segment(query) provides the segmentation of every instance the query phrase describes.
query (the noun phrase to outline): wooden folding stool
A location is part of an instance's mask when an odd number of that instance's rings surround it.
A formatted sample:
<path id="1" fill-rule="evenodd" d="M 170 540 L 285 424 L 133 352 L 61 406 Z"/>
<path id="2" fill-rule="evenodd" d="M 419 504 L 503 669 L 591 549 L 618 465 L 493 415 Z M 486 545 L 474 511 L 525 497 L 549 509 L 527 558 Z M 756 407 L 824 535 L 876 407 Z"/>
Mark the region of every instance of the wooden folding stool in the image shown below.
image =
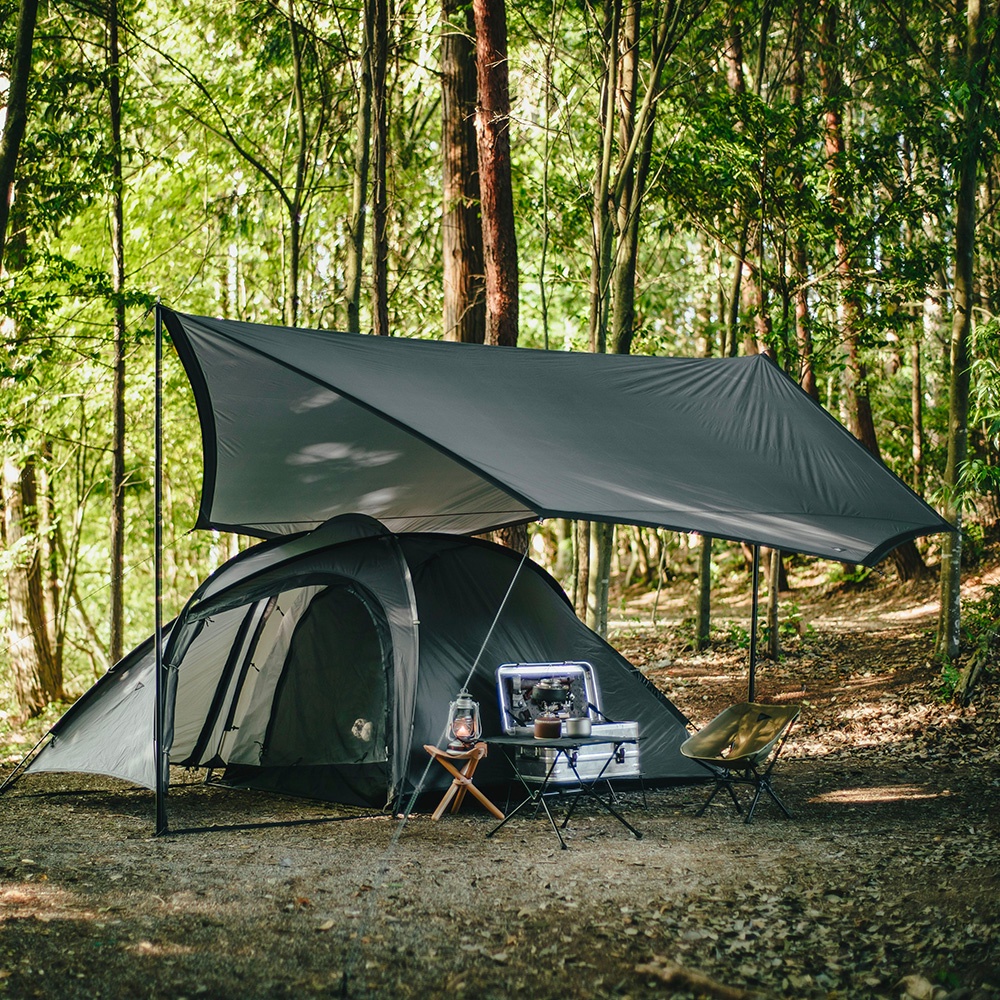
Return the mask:
<path id="1" fill-rule="evenodd" d="M 474 774 L 479 762 L 487 754 L 487 743 L 479 742 L 466 751 L 455 753 L 445 751 L 433 745 L 424 745 L 424 750 L 453 776 L 453 780 L 432 815 L 432 820 L 438 820 L 451 802 L 451 813 L 457 812 L 467 792 L 471 793 L 491 814 L 500 820 L 504 820 L 504 813 L 487 798 L 473 783 Z M 457 768 L 453 762 L 462 761 L 461 767 Z"/>

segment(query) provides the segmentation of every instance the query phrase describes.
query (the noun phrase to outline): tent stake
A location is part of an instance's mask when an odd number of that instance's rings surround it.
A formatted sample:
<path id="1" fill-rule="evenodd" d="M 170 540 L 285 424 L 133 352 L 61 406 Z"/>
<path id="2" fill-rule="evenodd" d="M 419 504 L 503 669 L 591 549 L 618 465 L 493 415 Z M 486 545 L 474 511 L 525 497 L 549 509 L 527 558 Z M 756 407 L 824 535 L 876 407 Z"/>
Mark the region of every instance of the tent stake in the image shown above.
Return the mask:
<path id="1" fill-rule="evenodd" d="M 155 308 L 155 357 L 154 480 L 154 652 L 155 657 L 154 678 L 155 701 L 154 716 L 154 752 L 156 807 L 155 836 L 168 833 L 166 801 L 166 779 L 163 756 L 163 658 L 162 583 L 163 568 L 162 555 L 162 441 L 163 437 L 162 362 L 162 320 L 161 305 L 158 299 Z"/>
<path id="2" fill-rule="evenodd" d="M 755 675 L 756 671 L 759 589 L 760 545 L 755 543 L 752 548 L 752 596 L 749 661 L 748 701 L 753 702 L 755 698 Z"/>

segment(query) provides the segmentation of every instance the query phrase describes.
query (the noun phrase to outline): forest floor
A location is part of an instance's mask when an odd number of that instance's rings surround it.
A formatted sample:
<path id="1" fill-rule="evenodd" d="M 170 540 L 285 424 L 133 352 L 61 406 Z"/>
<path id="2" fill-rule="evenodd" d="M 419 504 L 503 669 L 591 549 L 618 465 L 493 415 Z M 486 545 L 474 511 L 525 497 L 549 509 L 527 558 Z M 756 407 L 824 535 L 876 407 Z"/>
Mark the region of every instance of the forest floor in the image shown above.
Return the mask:
<path id="1" fill-rule="evenodd" d="M 96 776 L 31 776 L 0 797 L 0 997 L 93 998 L 461 997 L 494 998 L 753 997 L 856 1000 L 883 998 L 999 1000 L 1000 994 L 1000 716 L 994 672 L 970 708 L 957 708 L 943 699 L 941 669 L 931 662 L 937 591 L 932 581 L 903 587 L 881 580 L 850 590 L 800 576 L 783 602 L 786 618 L 783 659 L 759 666 L 757 699 L 803 705 L 774 782 L 793 819 L 763 800 L 749 827 L 720 798 L 699 818 L 705 787 L 688 785 L 625 796 L 624 811 L 644 835 L 638 841 L 608 815 L 582 812 L 572 819 L 564 852 L 543 819 L 519 819 L 487 841 L 493 821 L 472 802 L 439 822 L 415 813 L 402 828 L 393 816 L 205 786 L 196 773 L 177 772 L 171 792 L 171 834 L 153 839 L 151 794 Z M 691 600 L 691 583 L 626 603 L 612 639 L 699 726 L 746 693 L 746 585 L 722 594 L 715 612 L 721 639 L 707 654 L 685 651 L 677 624 Z M 0 745 L 0 776 L 9 773 L 22 748 Z M 1000 578 L 995 569 L 969 581 L 968 595 Z"/>

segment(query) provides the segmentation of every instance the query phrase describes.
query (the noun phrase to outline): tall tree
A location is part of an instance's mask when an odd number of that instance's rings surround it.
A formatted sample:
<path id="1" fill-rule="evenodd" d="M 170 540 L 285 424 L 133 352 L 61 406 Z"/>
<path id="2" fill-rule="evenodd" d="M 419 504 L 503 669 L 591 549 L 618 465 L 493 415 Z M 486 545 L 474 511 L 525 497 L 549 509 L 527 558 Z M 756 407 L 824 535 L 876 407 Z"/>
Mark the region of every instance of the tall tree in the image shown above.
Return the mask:
<path id="1" fill-rule="evenodd" d="M 601 140 L 597 169 L 595 173 L 591 222 L 591 248 L 589 338 L 590 351 L 597 353 L 606 353 L 610 308 L 610 283 L 612 268 L 614 221 L 611 187 L 614 165 L 615 112 L 618 87 L 618 72 L 619 62 L 618 41 L 622 11 L 622 0 L 605 0 L 601 25 L 601 53 L 602 67 L 600 110 Z"/>
<path id="2" fill-rule="evenodd" d="M 124 211 L 121 75 L 121 56 L 119 44 L 119 0 L 110 0 L 107 13 L 107 64 L 109 113 L 111 130 L 110 169 L 110 188 L 111 282 L 113 317 L 112 409 L 113 413 L 110 542 L 110 629 L 109 656 L 116 663 L 124 654 L 124 561 L 126 472 L 125 467 L 125 364 L 126 342 Z"/>
<path id="3" fill-rule="evenodd" d="M 21 0 L 16 38 L 11 60 L 8 95 L 2 138 L 0 142 L 0 270 L 2 270 L 11 202 L 14 196 L 14 187 L 18 158 L 26 127 L 28 111 L 28 85 L 31 73 L 33 41 L 37 18 L 38 0 Z"/>
<path id="4" fill-rule="evenodd" d="M 518 256 L 514 213 L 510 143 L 510 107 L 505 0 L 472 0 L 476 38 L 476 71 L 478 99 L 475 118 L 480 188 L 483 257 L 485 276 L 485 343 L 498 346 L 517 346 L 519 328 Z M 525 525 L 517 525 L 494 532 L 495 541 L 519 551 L 526 551 L 528 539 Z"/>
<path id="5" fill-rule="evenodd" d="M 61 667 L 53 653 L 46 614 L 44 564 L 39 534 L 38 499 L 34 455 L 26 455 L 19 468 L 11 461 L 4 462 L 2 475 L 3 542 L 15 559 L 7 574 L 8 602 L 8 621 L 6 638 L 18 707 L 25 716 L 34 717 L 41 713 L 48 704 L 63 697 L 63 681 Z"/>
<path id="6" fill-rule="evenodd" d="M 443 328 L 445 340 L 484 343 L 486 314 L 483 281 L 482 226 L 481 222 L 476 124 L 476 50 L 474 41 L 475 25 L 469 0 L 444 0 L 441 52 L 443 174 L 442 195 L 443 283 Z"/>
<path id="7" fill-rule="evenodd" d="M 800 226 L 795 233 L 792 254 L 794 274 L 794 307 L 796 340 L 799 358 L 798 375 L 801 386 L 814 400 L 819 401 L 813 354 L 811 321 L 808 292 L 808 252 L 805 234 Z M 797 151 L 792 182 L 796 194 L 801 198 L 805 188 L 804 139 L 804 107 L 806 76 L 806 19 L 805 0 L 797 0 L 792 13 L 792 69 L 790 85 L 790 101 L 792 108 Z"/>
<path id="8" fill-rule="evenodd" d="M 373 285 L 372 319 L 374 335 L 390 336 L 388 304 L 388 190 L 387 185 L 388 127 L 388 103 L 387 72 L 389 52 L 389 33 L 388 0 L 372 0 L 374 19 L 372 62 L 373 157 L 374 161 L 372 235 Z"/>
<path id="9" fill-rule="evenodd" d="M 945 536 L 942 555 L 940 615 L 936 643 L 939 654 L 955 657 L 960 651 L 960 608 L 962 496 L 961 480 L 968 451 L 971 351 L 970 343 L 976 297 L 974 281 L 974 260 L 976 225 L 976 198 L 982 141 L 981 114 L 987 77 L 988 54 L 994 42 L 997 30 L 989 0 L 967 0 L 964 56 L 963 105 L 959 132 L 958 187 L 956 206 L 953 314 L 950 350 L 950 390 L 948 452 L 945 474 L 945 516 L 960 529 Z"/>
<path id="10" fill-rule="evenodd" d="M 871 401 L 867 367 L 862 356 L 863 324 L 859 270 L 851 235 L 852 226 L 849 170 L 843 120 L 846 91 L 842 68 L 839 37 L 840 23 L 840 0 L 821 0 L 819 63 L 824 109 L 825 156 L 830 210 L 832 216 L 839 292 L 839 324 L 844 353 L 844 391 L 848 428 L 877 457 L 881 458 Z M 924 573 L 925 565 L 914 543 L 910 541 L 893 550 L 892 557 L 897 573 L 903 582 Z"/>
<path id="11" fill-rule="evenodd" d="M 739 331 L 744 274 L 747 270 L 747 251 L 750 223 L 749 214 L 739 201 L 735 207 L 738 233 L 734 254 L 734 260 L 722 355 L 735 358 L 739 349 Z M 746 92 L 743 50 L 742 17 L 741 4 L 734 2 L 729 5 L 726 16 L 726 40 L 723 55 L 726 68 L 727 83 L 737 104 Z M 742 124 L 737 119 L 737 128 Z"/>
<path id="12" fill-rule="evenodd" d="M 356 128 L 352 177 L 352 200 L 349 225 L 349 245 L 346 265 L 345 296 L 347 302 L 348 332 L 361 332 L 360 315 L 369 176 L 371 160 L 372 105 L 372 64 L 376 15 L 376 6 L 382 0 L 365 0 L 362 30 L 362 50 L 358 65 Z"/>
<path id="13" fill-rule="evenodd" d="M 485 343 L 504 346 L 517 346 L 519 324 L 518 263 L 511 172 L 509 72 L 508 66 L 506 14 L 504 0 L 472 0 L 476 37 L 476 61 L 478 100 L 475 120 L 476 124 L 485 276 L 486 321 Z"/>
<path id="14" fill-rule="evenodd" d="M 590 327 L 592 348 L 602 349 L 608 341 L 615 353 L 630 354 L 636 330 L 636 287 L 643 210 L 651 166 L 656 116 L 663 93 L 663 76 L 668 59 L 701 10 L 700 4 L 669 0 L 655 10 L 648 51 L 648 73 L 641 74 L 642 0 L 627 0 L 620 12 L 612 0 L 604 9 L 602 37 L 606 47 L 602 87 L 603 127 L 595 184 L 591 281 L 591 306 Z M 589 623 L 600 634 L 606 634 L 614 525 L 594 522 L 591 528 L 592 541 L 589 571 Z M 617 159 L 612 171 L 610 138 L 617 120 Z M 608 323 L 607 289 L 610 293 L 610 330 L 605 334 Z M 613 232 L 604 214 L 613 221 Z"/>

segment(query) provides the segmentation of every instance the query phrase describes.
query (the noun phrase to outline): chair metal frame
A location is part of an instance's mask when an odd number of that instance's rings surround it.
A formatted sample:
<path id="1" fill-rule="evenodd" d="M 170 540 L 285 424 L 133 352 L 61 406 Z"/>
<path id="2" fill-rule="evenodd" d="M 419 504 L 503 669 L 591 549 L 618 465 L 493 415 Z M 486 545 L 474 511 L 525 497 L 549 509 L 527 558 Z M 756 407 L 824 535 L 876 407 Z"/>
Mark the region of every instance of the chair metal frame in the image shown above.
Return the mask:
<path id="1" fill-rule="evenodd" d="M 799 705 L 769 705 L 753 702 L 746 702 L 732 706 L 724 711 L 680 746 L 680 752 L 707 769 L 715 779 L 715 784 L 708 798 L 695 815 L 702 816 L 721 788 L 725 788 L 732 800 L 738 814 L 743 815 L 743 807 L 735 791 L 735 784 L 754 786 L 754 794 L 744 820 L 749 825 L 762 794 L 766 793 L 788 819 L 792 815 L 772 788 L 771 774 L 801 709 Z"/>

